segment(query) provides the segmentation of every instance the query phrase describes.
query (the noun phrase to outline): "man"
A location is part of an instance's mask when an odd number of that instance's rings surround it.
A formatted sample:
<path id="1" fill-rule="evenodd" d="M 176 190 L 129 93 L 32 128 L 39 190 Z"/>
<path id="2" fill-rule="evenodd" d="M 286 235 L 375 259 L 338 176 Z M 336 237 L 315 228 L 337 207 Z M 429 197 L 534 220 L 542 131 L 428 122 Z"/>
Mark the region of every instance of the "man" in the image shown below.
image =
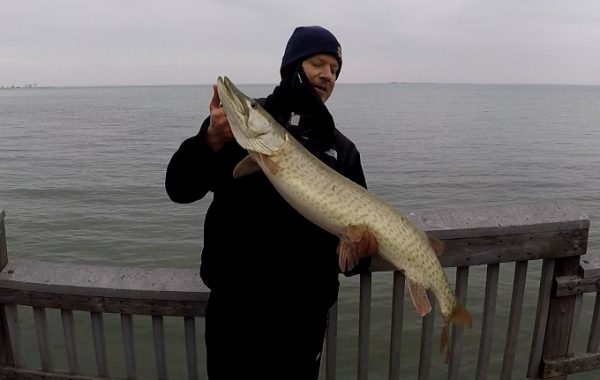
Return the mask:
<path id="1" fill-rule="evenodd" d="M 212 190 L 214 196 L 205 218 L 204 247 L 202 253 L 201 278 L 211 290 L 206 317 L 207 370 L 210 380 L 247 378 L 270 379 L 316 379 L 318 375 L 328 310 L 337 300 L 339 284 L 336 250 L 339 239 L 308 221 L 287 204 L 261 172 L 236 179 L 232 177 L 233 168 L 247 153 L 236 144 L 214 86 L 213 97 L 209 105 L 210 115 L 204 122 L 198 134 L 184 141 L 169 163 L 166 176 L 166 190 L 172 200 L 179 203 L 195 202 Z M 336 38 L 327 30 L 319 26 L 297 27 L 288 41 L 280 69 L 281 82 L 267 98 L 259 100 L 266 110 L 313 154 L 335 170 L 361 185 L 366 186 L 359 154 L 354 144 L 336 129 L 332 117 L 324 103 L 332 93 L 342 65 L 341 48 Z M 351 276 L 365 269 L 377 248 L 374 238 L 367 231 L 353 248 L 361 259 L 357 267 L 344 273 Z"/>

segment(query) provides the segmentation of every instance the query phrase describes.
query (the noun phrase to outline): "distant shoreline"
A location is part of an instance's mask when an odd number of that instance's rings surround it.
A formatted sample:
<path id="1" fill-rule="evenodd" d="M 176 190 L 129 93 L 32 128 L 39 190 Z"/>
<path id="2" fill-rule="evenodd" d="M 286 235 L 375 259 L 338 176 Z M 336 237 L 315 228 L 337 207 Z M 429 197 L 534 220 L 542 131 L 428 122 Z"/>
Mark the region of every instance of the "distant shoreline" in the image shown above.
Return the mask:
<path id="1" fill-rule="evenodd" d="M 48 86 L 39 86 L 36 82 L 36 84 L 14 85 L 9 85 L 3 86 L 5 85 L 0 85 L 0 89 L 30 89 L 41 88 L 45 88 Z"/>
<path id="2" fill-rule="evenodd" d="M 583 87 L 587 88 L 600 87 L 600 84 L 581 84 L 523 83 L 478 83 L 456 82 L 404 82 L 390 81 L 392 82 L 353 83 L 338 83 L 337 86 L 351 86 L 355 85 L 378 86 L 406 86 L 425 85 L 448 86 L 496 86 L 501 87 L 508 86 L 539 87 Z M 99 85 L 73 85 L 33 86 L 29 85 L 23 86 L 0 86 L 0 90 L 24 90 L 47 89 L 64 89 L 103 88 L 132 88 L 155 87 L 205 87 L 214 85 L 210 83 L 208 84 L 121 84 Z M 237 83 L 241 86 L 277 86 L 277 83 Z"/>

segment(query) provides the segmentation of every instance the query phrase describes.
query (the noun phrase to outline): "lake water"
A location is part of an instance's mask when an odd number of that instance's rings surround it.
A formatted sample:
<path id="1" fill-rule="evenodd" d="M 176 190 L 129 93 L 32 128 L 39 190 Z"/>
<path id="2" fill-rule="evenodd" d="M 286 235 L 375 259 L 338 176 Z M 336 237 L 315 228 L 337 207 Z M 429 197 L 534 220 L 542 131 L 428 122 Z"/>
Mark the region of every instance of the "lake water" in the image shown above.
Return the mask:
<path id="1" fill-rule="evenodd" d="M 0 90 L 0 209 L 5 209 L 9 257 L 62 262 L 151 267 L 198 268 L 201 255 L 203 218 L 211 197 L 190 205 L 177 205 L 168 200 L 163 186 L 165 171 L 170 157 L 184 139 L 196 133 L 207 114 L 211 86 L 166 86 L 156 87 L 51 88 Z M 354 141 L 361 152 L 369 188 L 402 210 L 410 210 L 555 200 L 572 200 L 591 217 L 590 251 L 598 251 L 600 240 L 600 86 L 405 84 L 339 84 L 328 105 L 340 130 Z M 372 379 L 380 379 L 387 375 L 387 349 L 389 345 L 389 302 L 391 277 L 387 274 L 374 275 L 374 301 L 371 356 Z M 340 300 L 340 328 L 339 379 L 355 378 L 357 278 L 343 279 Z M 501 270 L 499 301 L 497 327 L 499 357 L 492 357 L 491 375 L 498 374 L 511 292 L 512 268 Z M 405 320 L 406 333 L 402 364 L 405 376 L 414 377 L 418 364 L 411 342 L 418 344 L 419 321 L 408 304 Z M 473 309 L 481 308 L 486 268 L 473 268 L 470 278 L 469 303 Z M 534 274 L 530 281 L 522 331 L 531 330 L 537 292 Z M 119 361 L 118 321 L 107 318 L 107 327 L 113 326 L 114 334 L 106 339 L 115 346 L 109 359 L 116 375 L 123 371 Z M 465 336 L 465 358 L 476 363 L 480 320 Z M 182 364 L 169 369 L 173 379 L 183 377 L 185 360 L 176 348 L 169 353 L 171 361 Z M 268 94 L 273 85 L 240 85 L 245 93 L 258 97 Z M 529 340 L 519 344 L 524 353 L 517 361 L 520 376 L 527 363 Z M 94 371 L 93 351 L 81 354 L 82 366 Z M 442 375 L 445 366 L 434 356 L 432 379 Z M 587 324 L 593 307 L 585 298 L 582 325 Z M 82 346 L 90 345 L 91 337 L 79 336 Z M 466 375 L 475 367 L 464 360 Z M 27 359 L 37 365 L 35 349 Z M 181 333 L 178 326 L 172 325 L 174 337 Z M 139 371 L 154 372 L 148 365 Z M 24 310 L 23 324 L 30 323 Z M 481 312 L 472 310 L 476 321 Z M 539 270 L 534 263 L 529 271 Z"/>

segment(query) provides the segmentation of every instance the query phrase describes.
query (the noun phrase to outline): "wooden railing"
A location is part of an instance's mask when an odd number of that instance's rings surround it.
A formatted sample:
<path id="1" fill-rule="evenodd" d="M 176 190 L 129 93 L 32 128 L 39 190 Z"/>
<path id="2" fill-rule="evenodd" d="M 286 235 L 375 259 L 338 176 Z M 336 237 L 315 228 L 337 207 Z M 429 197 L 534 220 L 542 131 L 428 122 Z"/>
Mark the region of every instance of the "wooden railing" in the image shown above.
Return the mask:
<path id="1" fill-rule="evenodd" d="M 449 362 L 445 369 L 448 379 L 470 378 L 483 379 L 488 377 L 491 358 L 503 357 L 499 378 L 541 378 L 564 379 L 570 374 L 591 371 L 590 375 L 600 377 L 600 262 L 595 256 L 586 255 L 589 224 L 588 216 L 569 203 L 549 203 L 416 212 L 407 214 L 417 225 L 445 242 L 446 251 L 441 260 L 444 267 L 455 272 L 456 293 L 476 318 L 471 330 L 452 329 Z M 124 268 L 48 263 L 29 260 L 8 260 L 3 211 L 0 220 L 0 378 L 49 379 L 113 379 L 107 359 L 104 320 L 109 315 L 120 315 L 120 340 L 126 379 L 142 378 L 138 369 L 151 363 L 158 379 L 168 379 L 164 318 L 175 317 L 183 321 L 187 377 L 194 380 L 200 378 L 196 325 L 205 312 L 208 291 L 201 281 L 196 270 Z M 370 358 L 372 294 L 373 279 L 380 272 L 390 272 L 393 268 L 385 261 L 375 257 L 370 272 L 360 276 L 359 312 L 356 373 L 352 378 L 367 379 L 372 368 Z M 405 318 L 416 318 L 410 309 L 404 317 L 404 276 L 393 271 L 387 378 L 399 379 L 404 362 L 401 353 Z M 499 333 L 506 337 L 502 352 L 493 351 L 500 271 L 509 265 L 514 272 L 507 329 Z M 436 310 L 422 319 L 416 378 L 427 379 L 431 377 Z M 80 364 L 77 337 L 82 332 L 76 328 L 74 312 L 89 314 L 96 370 L 94 375 L 86 374 Z M 338 379 L 338 305 L 331 308 L 324 368 L 326 380 Z M 36 347 L 40 365 L 27 367 L 27 353 L 22 347 L 23 327 L 19 320 L 19 309 L 32 308 L 36 341 L 26 346 Z M 141 328 L 133 322 L 136 316 L 147 316 L 151 321 L 153 357 L 136 357 L 134 330 Z M 521 331 L 526 282 L 536 280 L 537 305 L 533 331 Z M 485 288 L 481 308 L 467 297 L 470 270 L 486 266 Z M 480 334 L 477 363 L 472 375 L 461 372 L 466 360 L 462 356 L 465 334 Z M 62 330 L 62 350 L 66 358 L 65 368 L 56 368 L 54 362 L 56 342 L 50 342 L 49 331 Z M 579 323 L 585 292 L 596 298 L 589 328 Z M 517 356 L 517 344 L 524 339 L 531 343 L 528 357 Z M 588 334 L 586 352 L 577 352 L 577 340 L 582 329 Z M 47 312 L 60 310 L 59 326 L 49 326 Z M 528 362 L 525 373 L 515 373 L 515 362 Z M 541 271 L 533 272 L 529 262 L 541 262 Z"/>

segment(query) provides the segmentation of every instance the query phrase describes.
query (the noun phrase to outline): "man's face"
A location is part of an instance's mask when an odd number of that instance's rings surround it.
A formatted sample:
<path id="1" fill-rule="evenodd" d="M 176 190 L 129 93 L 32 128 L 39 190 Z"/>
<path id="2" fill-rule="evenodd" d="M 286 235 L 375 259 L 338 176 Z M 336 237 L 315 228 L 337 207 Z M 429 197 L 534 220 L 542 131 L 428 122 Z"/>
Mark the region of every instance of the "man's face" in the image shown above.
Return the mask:
<path id="1" fill-rule="evenodd" d="M 326 54 L 319 54 L 308 58 L 302 62 L 302 67 L 310 83 L 324 103 L 330 96 L 335 86 L 336 76 L 339 66 L 338 62 L 333 56 Z"/>

